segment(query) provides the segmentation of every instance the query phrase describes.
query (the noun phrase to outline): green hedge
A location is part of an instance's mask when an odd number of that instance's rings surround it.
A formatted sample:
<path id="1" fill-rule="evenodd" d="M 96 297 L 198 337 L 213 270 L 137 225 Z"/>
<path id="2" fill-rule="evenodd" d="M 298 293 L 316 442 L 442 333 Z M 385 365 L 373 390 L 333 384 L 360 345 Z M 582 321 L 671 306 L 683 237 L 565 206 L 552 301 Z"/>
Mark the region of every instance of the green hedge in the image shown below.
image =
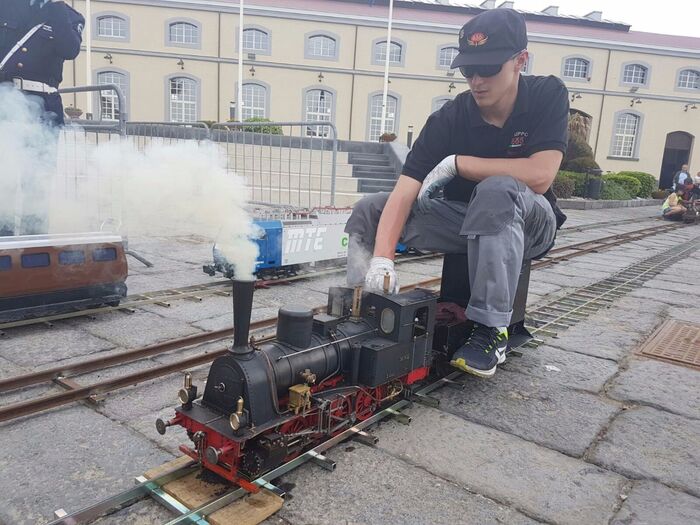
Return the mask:
<path id="1" fill-rule="evenodd" d="M 628 198 L 634 198 L 639 194 L 641 185 L 638 179 L 631 176 L 612 173 L 614 174 L 608 174 L 603 176 L 603 180 L 613 182 L 622 187 L 629 196 Z"/>
<path id="2" fill-rule="evenodd" d="M 624 187 L 617 183 L 613 180 L 605 180 L 604 178 L 603 185 L 601 192 L 601 200 L 627 200 L 633 197 L 626 191 Z"/>
<path id="3" fill-rule="evenodd" d="M 618 175 L 623 175 L 633 177 L 640 182 L 640 189 L 636 196 L 643 198 L 647 198 L 651 197 L 652 193 L 658 186 L 658 182 L 653 175 L 644 172 L 630 171 L 623 171 L 618 173 Z"/>
<path id="4" fill-rule="evenodd" d="M 579 157 L 565 162 L 563 166 L 563 170 L 584 173 L 590 168 L 595 169 L 599 169 L 600 167 L 592 157 L 583 156 L 585 157 Z"/>
<path id="5" fill-rule="evenodd" d="M 252 125 L 250 126 L 243 126 L 240 128 L 242 131 L 267 134 L 278 135 L 283 135 L 282 127 L 278 126 L 270 126 Z M 254 117 L 244 120 L 245 123 L 260 123 L 271 122 L 268 118 Z"/>
<path id="6" fill-rule="evenodd" d="M 573 181 L 574 187 L 572 195 L 579 197 L 584 197 L 586 188 L 586 174 L 582 173 L 567 171 L 559 171 L 557 175 L 557 179 L 567 179 Z"/>
<path id="7" fill-rule="evenodd" d="M 575 187 L 575 183 L 573 179 L 563 176 L 557 176 L 554 181 L 552 185 L 552 189 L 557 197 L 565 199 L 567 198 L 571 198 L 573 195 Z"/>

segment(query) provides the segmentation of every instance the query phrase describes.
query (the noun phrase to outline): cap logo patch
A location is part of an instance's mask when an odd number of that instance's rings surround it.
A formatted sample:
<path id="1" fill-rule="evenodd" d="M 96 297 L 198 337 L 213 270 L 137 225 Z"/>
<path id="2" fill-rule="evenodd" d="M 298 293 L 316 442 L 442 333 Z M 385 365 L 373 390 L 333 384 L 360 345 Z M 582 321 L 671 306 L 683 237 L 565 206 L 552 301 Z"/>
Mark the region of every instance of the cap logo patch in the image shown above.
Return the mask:
<path id="1" fill-rule="evenodd" d="M 468 46 L 480 46 L 486 43 L 488 39 L 487 35 L 481 32 L 477 32 L 470 35 L 468 39 Z"/>

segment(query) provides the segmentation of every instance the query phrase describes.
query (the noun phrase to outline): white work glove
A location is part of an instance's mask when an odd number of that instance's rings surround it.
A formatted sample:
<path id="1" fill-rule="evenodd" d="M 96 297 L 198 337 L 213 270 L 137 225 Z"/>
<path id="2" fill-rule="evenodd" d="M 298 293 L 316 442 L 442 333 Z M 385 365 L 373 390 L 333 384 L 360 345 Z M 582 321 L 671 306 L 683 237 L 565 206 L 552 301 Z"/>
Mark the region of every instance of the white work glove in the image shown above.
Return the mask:
<path id="1" fill-rule="evenodd" d="M 457 175 L 456 158 L 455 154 L 448 156 L 435 166 L 435 167 L 426 177 L 423 182 L 417 198 L 417 203 L 421 212 L 426 213 L 430 206 L 430 200 L 437 191 L 451 181 Z"/>
<path id="2" fill-rule="evenodd" d="M 400 289 L 396 272 L 394 266 L 394 262 L 389 258 L 376 256 L 371 259 L 369 267 L 365 277 L 365 290 L 371 292 L 380 293 L 384 293 L 384 280 L 387 273 L 389 274 L 389 282 L 388 293 L 394 294 L 398 293 Z"/>

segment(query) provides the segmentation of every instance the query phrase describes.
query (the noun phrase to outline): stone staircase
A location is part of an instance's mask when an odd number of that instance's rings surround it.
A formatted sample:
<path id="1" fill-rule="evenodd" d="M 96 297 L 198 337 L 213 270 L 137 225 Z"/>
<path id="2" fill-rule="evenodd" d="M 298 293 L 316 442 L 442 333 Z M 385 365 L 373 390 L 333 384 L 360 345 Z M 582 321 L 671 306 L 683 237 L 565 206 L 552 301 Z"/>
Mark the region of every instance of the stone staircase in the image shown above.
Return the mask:
<path id="1" fill-rule="evenodd" d="M 358 192 L 363 193 L 375 193 L 385 191 L 391 191 L 396 183 L 397 174 L 393 165 L 388 155 L 381 153 L 349 152 L 348 155 L 348 162 L 352 167 L 352 176 L 358 179 Z"/>

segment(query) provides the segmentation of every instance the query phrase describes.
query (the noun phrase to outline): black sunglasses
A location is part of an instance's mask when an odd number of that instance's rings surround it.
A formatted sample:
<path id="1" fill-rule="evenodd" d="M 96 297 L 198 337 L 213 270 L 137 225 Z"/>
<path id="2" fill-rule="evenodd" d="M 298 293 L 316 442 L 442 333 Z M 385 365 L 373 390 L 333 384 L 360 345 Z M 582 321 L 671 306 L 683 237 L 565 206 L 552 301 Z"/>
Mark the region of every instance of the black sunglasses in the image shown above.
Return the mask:
<path id="1" fill-rule="evenodd" d="M 459 69 L 463 76 L 468 79 L 473 77 L 476 75 L 483 78 L 491 77 L 497 75 L 501 70 L 504 64 L 497 64 L 495 65 L 472 65 L 460 66 Z M 510 57 L 506 62 L 519 56 L 524 51 L 520 51 Z"/>

